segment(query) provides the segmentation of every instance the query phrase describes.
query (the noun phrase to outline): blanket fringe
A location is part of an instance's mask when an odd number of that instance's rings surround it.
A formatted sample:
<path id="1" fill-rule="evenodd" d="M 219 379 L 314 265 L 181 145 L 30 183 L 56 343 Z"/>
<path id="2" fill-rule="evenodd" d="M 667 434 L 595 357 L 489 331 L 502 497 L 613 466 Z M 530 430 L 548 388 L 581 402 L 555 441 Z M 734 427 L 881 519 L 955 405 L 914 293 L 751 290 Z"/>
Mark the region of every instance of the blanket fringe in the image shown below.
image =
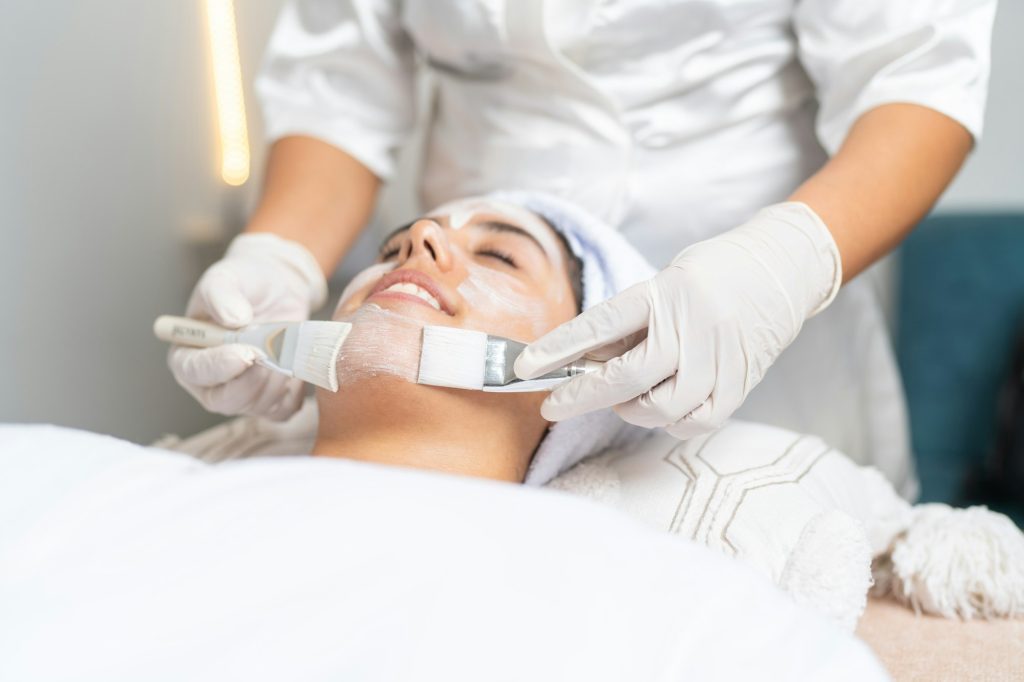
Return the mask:
<path id="1" fill-rule="evenodd" d="M 879 557 L 875 563 L 877 587 L 886 586 L 896 598 L 916 611 L 962 619 L 1024 616 L 1024 536 L 1010 519 L 983 506 L 955 509 L 943 504 L 924 504 L 914 507 L 910 526 L 895 539 L 888 557 Z"/>
<path id="2" fill-rule="evenodd" d="M 830 509 L 814 517 L 805 527 L 796 546 L 790 556 L 779 581 L 779 586 L 792 595 L 795 601 L 819 610 L 848 632 L 853 632 L 865 608 L 868 590 L 872 583 L 871 569 L 871 552 L 864 529 L 859 522 L 842 512 Z"/>

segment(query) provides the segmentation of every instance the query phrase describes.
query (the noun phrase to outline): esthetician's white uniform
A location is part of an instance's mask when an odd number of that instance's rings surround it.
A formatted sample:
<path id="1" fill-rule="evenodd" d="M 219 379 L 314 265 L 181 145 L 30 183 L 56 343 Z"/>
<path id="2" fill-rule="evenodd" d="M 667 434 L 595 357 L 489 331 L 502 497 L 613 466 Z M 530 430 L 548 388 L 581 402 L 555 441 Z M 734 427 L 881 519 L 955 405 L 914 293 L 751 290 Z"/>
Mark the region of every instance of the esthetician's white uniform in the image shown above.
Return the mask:
<path id="1" fill-rule="evenodd" d="M 425 205 L 506 188 L 540 189 L 567 196 L 616 224 L 660 268 L 685 246 L 737 226 L 762 207 L 781 201 L 838 149 L 853 122 L 871 107 L 890 102 L 913 102 L 954 117 L 976 136 L 981 130 L 995 0 L 602 0 L 406 0 L 299 0 L 288 5 L 279 20 L 258 85 L 270 139 L 296 133 L 317 137 L 349 152 L 385 180 L 394 174 L 396 149 L 406 140 L 413 122 L 418 59 L 434 81 L 420 190 Z M 818 435 L 859 462 L 878 465 L 907 496 L 915 493 L 905 401 L 881 312 L 868 277 L 847 284 L 829 309 L 809 321 L 735 415 Z"/>

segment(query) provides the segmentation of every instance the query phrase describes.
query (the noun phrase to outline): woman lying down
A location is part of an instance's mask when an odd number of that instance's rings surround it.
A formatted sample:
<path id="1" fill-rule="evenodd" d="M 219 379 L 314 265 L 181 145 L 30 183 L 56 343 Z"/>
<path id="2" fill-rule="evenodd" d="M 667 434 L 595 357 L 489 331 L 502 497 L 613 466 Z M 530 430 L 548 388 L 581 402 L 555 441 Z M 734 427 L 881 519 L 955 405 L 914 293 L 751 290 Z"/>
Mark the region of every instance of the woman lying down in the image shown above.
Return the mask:
<path id="1" fill-rule="evenodd" d="M 618 234 L 556 199 L 511 194 L 442 207 L 387 239 L 380 258 L 348 287 L 334 317 L 356 322 L 338 369 L 342 386 L 337 394 L 318 392 L 319 417 L 312 457 L 254 458 L 212 466 L 180 454 L 53 427 L 6 426 L 0 429 L 0 679 L 680 679 L 885 679 L 865 647 L 814 610 L 799 606 L 763 576 L 787 588 L 830 548 L 821 530 L 837 529 L 844 546 L 834 554 L 866 561 L 882 533 L 835 521 L 843 494 L 798 489 L 778 507 L 807 511 L 800 519 L 780 521 L 786 536 L 760 543 L 765 528 L 720 528 L 743 564 L 707 549 L 708 537 L 695 530 L 691 542 L 649 528 L 574 496 L 499 482 L 547 483 L 560 474 L 560 487 L 589 493 L 657 524 L 650 505 L 629 503 L 637 472 L 608 462 L 644 462 L 639 433 L 606 411 L 550 425 L 538 413 L 543 394 L 490 394 L 416 385 L 419 329 L 426 324 L 458 326 L 528 341 L 652 272 Z M 716 450 L 709 439 L 699 448 L 676 442 L 647 451 L 682 470 Z M 894 529 L 906 509 L 883 492 L 870 500 Z M 829 600 L 828 579 L 804 592 Z M 599 467 L 579 460 L 609 449 Z M 696 474 L 687 485 L 696 500 L 703 480 Z M 702 518 L 721 517 L 709 497 Z"/>
<path id="2" fill-rule="evenodd" d="M 343 388 L 336 394 L 318 392 L 319 417 L 313 454 L 429 469 L 552 487 L 579 493 L 618 508 L 651 525 L 732 555 L 755 567 L 798 601 L 825 613 L 851 631 L 864 609 L 872 581 L 877 595 L 888 591 L 915 610 L 960 618 L 1024 616 L 1024 538 L 1008 519 L 983 509 L 953 510 L 941 504 L 910 508 L 875 469 L 858 467 L 818 439 L 764 426 L 734 422 L 715 435 L 680 441 L 627 425 L 608 410 L 550 425 L 538 413 L 544 393 L 494 394 L 416 385 L 420 333 L 424 324 L 454 326 L 530 342 L 571 317 L 655 273 L 648 263 L 614 230 L 578 208 L 547 195 L 504 193 L 448 204 L 393 232 L 381 245 L 379 262 L 362 272 L 343 293 L 334 318 L 356 322 L 338 367 Z M 241 420 L 234 425 L 178 446 L 208 460 L 280 448 L 265 422 Z M 306 441 L 313 435 L 300 418 L 297 428 L 277 430 Z"/>

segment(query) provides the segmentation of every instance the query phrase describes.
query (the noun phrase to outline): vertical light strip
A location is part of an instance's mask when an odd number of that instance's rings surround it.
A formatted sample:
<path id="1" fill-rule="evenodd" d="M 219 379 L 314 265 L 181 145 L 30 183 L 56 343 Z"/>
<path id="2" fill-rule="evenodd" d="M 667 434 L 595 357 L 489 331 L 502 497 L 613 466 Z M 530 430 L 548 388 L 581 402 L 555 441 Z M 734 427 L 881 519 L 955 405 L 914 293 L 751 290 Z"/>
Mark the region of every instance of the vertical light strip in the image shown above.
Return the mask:
<path id="1" fill-rule="evenodd" d="M 223 181 L 232 186 L 242 185 L 248 178 L 250 170 L 250 154 L 247 129 L 243 86 L 233 0 L 205 0 L 210 39 L 221 148 L 221 174 Z"/>

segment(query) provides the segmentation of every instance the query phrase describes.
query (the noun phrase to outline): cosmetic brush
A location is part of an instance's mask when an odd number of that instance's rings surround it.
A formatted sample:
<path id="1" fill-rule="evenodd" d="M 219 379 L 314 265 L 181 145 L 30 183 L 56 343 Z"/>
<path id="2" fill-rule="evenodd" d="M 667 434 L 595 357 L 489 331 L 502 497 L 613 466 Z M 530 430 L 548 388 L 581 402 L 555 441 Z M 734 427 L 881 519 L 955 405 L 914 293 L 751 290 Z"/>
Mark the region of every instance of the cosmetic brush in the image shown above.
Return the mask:
<path id="1" fill-rule="evenodd" d="M 516 376 L 513 368 L 515 360 L 526 347 L 525 343 L 477 331 L 441 326 L 424 326 L 418 380 L 420 384 L 493 392 L 526 392 L 550 390 L 570 378 L 601 367 L 603 363 L 581 359 L 531 380 L 522 380 Z"/>
<path id="2" fill-rule="evenodd" d="M 157 338 L 175 344 L 194 347 L 208 347 L 238 343 L 253 347 L 261 353 L 258 364 L 285 375 L 294 377 L 333 392 L 338 390 L 337 362 L 343 344 L 352 328 L 352 323 L 327 321 L 283 322 L 252 325 L 238 330 L 228 330 L 213 324 L 183 317 L 164 315 L 156 319 L 153 329 Z"/>

